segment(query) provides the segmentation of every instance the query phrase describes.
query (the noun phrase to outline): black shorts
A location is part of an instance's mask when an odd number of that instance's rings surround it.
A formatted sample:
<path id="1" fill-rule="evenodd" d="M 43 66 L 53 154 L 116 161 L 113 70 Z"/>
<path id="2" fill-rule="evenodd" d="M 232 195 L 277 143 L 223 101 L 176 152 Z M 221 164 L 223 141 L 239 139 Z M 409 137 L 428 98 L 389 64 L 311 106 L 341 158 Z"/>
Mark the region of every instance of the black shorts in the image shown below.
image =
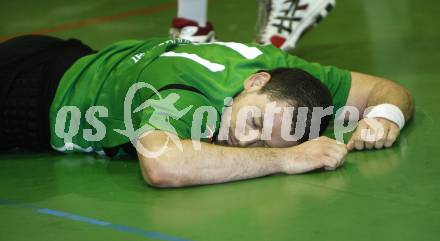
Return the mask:
<path id="1" fill-rule="evenodd" d="M 45 36 L 29 35 L 19 37 L 0 43 L 0 150 L 4 151 L 18 148 L 37 151 L 50 149 L 49 109 L 54 97 L 59 82 L 65 72 L 75 61 L 84 56 L 95 53 L 91 48 L 74 39 L 64 40 L 53 37 Z"/>

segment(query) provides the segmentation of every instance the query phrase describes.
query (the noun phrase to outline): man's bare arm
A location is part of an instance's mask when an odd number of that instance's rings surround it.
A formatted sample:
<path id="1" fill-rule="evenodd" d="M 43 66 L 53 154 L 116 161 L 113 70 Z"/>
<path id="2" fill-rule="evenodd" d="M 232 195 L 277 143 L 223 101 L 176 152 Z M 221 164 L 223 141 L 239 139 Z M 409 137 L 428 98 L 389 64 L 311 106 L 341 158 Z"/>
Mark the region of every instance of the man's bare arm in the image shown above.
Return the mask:
<path id="1" fill-rule="evenodd" d="M 347 151 L 345 147 L 326 137 L 322 137 L 317 140 L 307 142 L 295 147 L 287 148 L 243 148 L 223 146 L 200 142 L 201 150 L 194 150 L 192 140 L 182 140 L 183 152 L 178 149 L 173 143 L 169 145 L 159 157 L 149 157 L 140 151 L 139 145 L 151 151 L 160 150 L 166 141 L 168 133 L 160 131 L 153 131 L 144 135 L 138 141 L 138 155 L 144 179 L 152 186 L 161 187 L 177 187 L 208 184 L 221 183 L 258 177 L 279 173 L 293 174 L 302 173 L 321 168 L 328 170 L 333 170 L 343 163 Z"/>
<path id="2" fill-rule="evenodd" d="M 413 111 L 413 99 L 410 93 L 405 88 L 394 82 L 383 78 L 354 72 L 352 72 L 352 84 L 347 102 L 347 106 L 356 106 L 361 114 L 367 107 L 385 103 L 393 104 L 399 107 L 405 115 L 405 119 L 409 120 Z"/>
<path id="3" fill-rule="evenodd" d="M 413 113 L 413 99 L 410 93 L 403 87 L 392 81 L 383 78 L 352 72 L 352 84 L 348 100 L 347 101 L 347 105 L 357 107 L 361 115 L 366 108 L 386 103 L 395 105 L 402 111 L 406 122 L 410 119 Z M 399 127 L 392 121 L 382 118 L 376 118 L 376 124 L 369 123 L 364 119 L 360 121 L 357 129 L 356 129 L 347 145 L 349 150 L 355 149 L 359 150 L 366 149 L 389 147 L 394 143 L 400 132 Z M 363 129 L 375 131 L 380 123 L 383 128 L 385 133 L 381 136 L 376 136 L 375 140 L 364 140 L 361 135 Z"/>

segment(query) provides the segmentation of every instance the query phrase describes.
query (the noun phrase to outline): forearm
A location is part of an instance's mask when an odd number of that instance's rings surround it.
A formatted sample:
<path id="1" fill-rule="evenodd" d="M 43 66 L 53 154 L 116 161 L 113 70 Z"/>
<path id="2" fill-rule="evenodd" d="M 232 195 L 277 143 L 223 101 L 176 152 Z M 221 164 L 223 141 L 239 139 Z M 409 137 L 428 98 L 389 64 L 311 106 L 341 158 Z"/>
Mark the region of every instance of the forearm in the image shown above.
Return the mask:
<path id="1" fill-rule="evenodd" d="M 173 164 L 173 169 L 177 172 L 179 177 L 184 177 L 183 185 L 195 185 L 213 183 L 219 183 L 258 177 L 264 176 L 281 172 L 282 151 L 286 151 L 286 149 L 274 148 L 242 148 L 221 146 L 205 143 L 201 143 L 201 150 L 196 151 L 190 150 L 193 148 L 191 141 L 183 141 L 185 153 L 171 153 L 176 155 L 181 154 L 182 160 L 174 160 Z M 175 152 L 181 151 L 174 149 Z"/>
<path id="2" fill-rule="evenodd" d="M 306 172 L 321 168 L 332 171 L 342 164 L 347 152 L 345 145 L 340 145 L 334 140 L 325 137 L 321 137 L 312 141 L 308 141 L 297 146 L 286 148 L 243 148 L 223 146 L 187 140 L 181 140 L 183 151 L 175 146 L 168 146 L 158 157 L 149 157 L 143 154 L 141 148 L 145 148 L 149 150 L 160 150 L 167 137 L 165 132 L 154 131 L 140 138 L 137 143 L 138 155 L 143 176 L 150 185 L 158 187 L 179 187 L 197 185 L 220 183 L 259 177 L 278 173 L 295 174 Z M 193 142 L 200 145 L 202 149 L 194 149 Z"/>
<path id="3" fill-rule="evenodd" d="M 405 89 L 401 86 L 391 81 L 382 79 L 382 81 L 378 81 L 375 85 L 368 97 L 367 107 L 373 106 L 385 103 L 393 104 L 400 108 L 404 115 L 406 121 L 410 119 L 412 115 L 413 111 L 413 100 L 411 94 Z"/>
<path id="4" fill-rule="evenodd" d="M 154 186 L 165 187 L 174 187 L 198 185 L 228 182 L 233 181 L 264 176 L 281 172 L 283 156 L 288 149 L 274 148 L 241 148 L 221 146 L 205 143 L 201 143 L 201 150 L 193 150 L 192 141 L 186 140 L 182 140 L 183 152 L 176 148 L 167 148 L 161 156 L 154 160 L 139 156 L 140 162 L 150 162 L 149 164 L 145 163 L 144 167 L 154 167 L 156 173 L 147 170 L 143 170 L 144 177 Z"/>

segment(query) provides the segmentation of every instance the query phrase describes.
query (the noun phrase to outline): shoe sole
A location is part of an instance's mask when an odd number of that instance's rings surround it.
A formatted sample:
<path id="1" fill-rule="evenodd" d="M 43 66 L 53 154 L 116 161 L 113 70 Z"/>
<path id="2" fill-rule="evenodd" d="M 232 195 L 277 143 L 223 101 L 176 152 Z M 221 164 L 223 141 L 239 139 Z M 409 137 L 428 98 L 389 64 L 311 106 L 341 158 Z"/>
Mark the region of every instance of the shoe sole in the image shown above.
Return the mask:
<path id="1" fill-rule="evenodd" d="M 299 24 L 295 31 L 290 36 L 286 41 L 280 48 L 285 51 L 288 51 L 294 49 L 298 40 L 310 29 L 317 25 L 332 11 L 336 4 L 336 0 L 331 0 L 327 1 L 324 1 L 313 9 L 312 9 L 310 14 L 302 19 Z"/>
<path id="2" fill-rule="evenodd" d="M 215 35 L 215 31 L 212 31 L 207 34 L 209 35 L 194 36 L 190 36 L 180 35 L 179 29 L 171 28 L 169 32 L 169 37 L 172 39 L 184 39 L 194 43 L 211 43 L 216 42 Z"/>

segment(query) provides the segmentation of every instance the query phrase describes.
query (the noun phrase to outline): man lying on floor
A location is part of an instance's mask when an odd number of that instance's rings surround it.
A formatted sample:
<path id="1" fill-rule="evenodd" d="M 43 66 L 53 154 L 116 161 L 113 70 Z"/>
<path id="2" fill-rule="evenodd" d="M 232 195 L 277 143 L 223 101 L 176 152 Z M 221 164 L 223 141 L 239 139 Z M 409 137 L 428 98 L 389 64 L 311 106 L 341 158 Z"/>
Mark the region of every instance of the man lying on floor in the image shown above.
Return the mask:
<path id="1" fill-rule="evenodd" d="M 152 39 L 144 41 L 121 41 L 97 52 L 76 40 L 63 40 L 46 36 L 22 36 L 0 44 L 1 106 L 1 148 L 5 150 L 14 148 L 40 150 L 51 148 L 63 152 L 83 151 L 113 156 L 131 152 L 137 153 L 144 178 L 150 185 L 161 187 L 177 187 L 228 182 L 279 173 L 294 174 L 307 172 L 318 169 L 333 170 L 343 163 L 348 150 L 379 149 L 392 146 L 413 110 L 413 100 L 407 90 L 395 83 L 385 79 L 304 61 L 271 46 L 221 42 L 209 44 L 194 44 L 181 40 Z M 345 117 L 345 108 L 363 116 L 347 145 L 326 137 L 319 137 L 335 114 Z"/>

